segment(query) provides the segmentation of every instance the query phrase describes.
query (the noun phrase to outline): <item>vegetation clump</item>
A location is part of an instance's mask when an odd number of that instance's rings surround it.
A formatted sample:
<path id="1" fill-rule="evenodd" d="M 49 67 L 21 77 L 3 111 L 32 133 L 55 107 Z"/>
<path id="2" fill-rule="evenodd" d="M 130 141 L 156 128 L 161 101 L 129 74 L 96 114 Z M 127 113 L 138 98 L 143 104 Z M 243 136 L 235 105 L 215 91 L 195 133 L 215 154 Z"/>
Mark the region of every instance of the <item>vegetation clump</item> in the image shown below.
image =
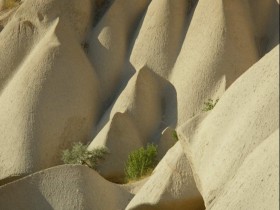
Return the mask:
<path id="1" fill-rule="evenodd" d="M 126 180 L 129 181 L 137 180 L 141 178 L 142 177 L 146 176 L 152 172 L 157 163 L 156 156 L 157 158 L 157 148 L 158 147 L 153 144 L 149 144 L 145 147 L 147 148 L 142 147 L 130 153 L 127 160 L 125 170 Z"/>
<path id="2" fill-rule="evenodd" d="M 176 131 L 175 129 L 172 133 L 172 135 L 173 139 L 177 142 L 179 139 Z"/>
<path id="3" fill-rule="evenodd" d="M 108 152 L 108 150 L 104 147 L 97 148 L 91 151 L 87 150 L 87 145 L 85 145 L 80 142 L 73 144 L 72 149 L 69 150 L 69 149 L 63 151 L 62 154 L 62 161 L 66 164 L 77 164 L 86 165 L 91 168 L 95 170 L 97 166 L 99 161 L 103 159 L 104 159 L 104 157 Z"/>
<path id="4" fill-rule="evenodd" d="M 208 99 L 208 101 L 204 103 L 205 107 L 201 110 L 206 112 L 212 110 L 218 102 L 219 100 L 220 99 L 216 99 L 215 103 L 212 99 Z"/>

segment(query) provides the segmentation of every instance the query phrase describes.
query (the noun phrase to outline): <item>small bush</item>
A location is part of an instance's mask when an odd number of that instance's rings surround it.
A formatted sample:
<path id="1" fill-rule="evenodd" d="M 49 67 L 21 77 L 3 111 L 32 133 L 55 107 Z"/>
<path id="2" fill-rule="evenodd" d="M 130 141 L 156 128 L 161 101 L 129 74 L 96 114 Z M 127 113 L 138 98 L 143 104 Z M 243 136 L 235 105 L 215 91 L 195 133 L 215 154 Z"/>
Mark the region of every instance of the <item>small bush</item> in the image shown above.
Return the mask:
<path id="1" fill-rule="evenodd" d="M 208 101 L 204 103 L 205 107 L 201 110 L 206 112 L 212 110 L 218 102 L 219 100 L 220 99 L 216 99 L 215 103 L 212 99 L 208 99 Z"/>
<path id="2" fill-rule="evenodd" d="M 125 173 L 127 181 L 136 180 L 137 180 L 144 176 L 152 172 L 157 163 L 156 156 L 157 158 L 157 146 L 156 146 L 152 144 L 148 144 L 146 148 L 141 148 L 134 151 L 129 154 L 128 161 L 127 161 L 125 169 Z"/>
<path id="3" fill-rule="evenodd" d="M 72 149 L 70 150 L 64 150 L 62 153 L 62 161 L 66 164 L 79 164 L 86 165 L 95 170 L 98 164 L 99 160 L 104 159 L 104 155 L 108 153 L 108 151 L 107 149 L 103 147 L 97 148 L 91 151 L 88 151 L 87 149 L 87 145 L 84 145 L 80 142 L 76 143 L 74 143 Z"/>
<path id="4" fill-rule="evenodd" d="M 172 133 L 172 135 L 173 139 L 177 142 L 179 139 L 176 131 L 175 129 Z"/>

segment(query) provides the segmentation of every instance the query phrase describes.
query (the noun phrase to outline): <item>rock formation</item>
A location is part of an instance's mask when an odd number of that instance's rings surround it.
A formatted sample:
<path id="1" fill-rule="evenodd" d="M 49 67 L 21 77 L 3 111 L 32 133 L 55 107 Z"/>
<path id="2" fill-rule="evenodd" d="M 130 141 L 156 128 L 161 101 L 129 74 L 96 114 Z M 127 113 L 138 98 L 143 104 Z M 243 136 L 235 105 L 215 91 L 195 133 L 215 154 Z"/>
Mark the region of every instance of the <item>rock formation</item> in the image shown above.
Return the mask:
<path id="1" fill-rule="evenodd" d="M 74 0 L 0 0 L 0 209 L 69 209 L 122 210 L 200 210 L 204 209 L 219 210 L 278 209 L 279 183 L 279 0 Z M 124 183 L 126 162 L 130 153 L 151 143 L 158 146 L 158 164 L 151 174 L 144 179 L 131 183 Z M 109 152 L 95 170 L 79 165 L 62 165 L 61 156 L 63 150 L 69 149 L 74 142 L 88 143 L 87 150 L 91 151 L 101 146 L 107 148 Z M 205 103 L 210 99 L 219 103 L 205 111 Z"/>

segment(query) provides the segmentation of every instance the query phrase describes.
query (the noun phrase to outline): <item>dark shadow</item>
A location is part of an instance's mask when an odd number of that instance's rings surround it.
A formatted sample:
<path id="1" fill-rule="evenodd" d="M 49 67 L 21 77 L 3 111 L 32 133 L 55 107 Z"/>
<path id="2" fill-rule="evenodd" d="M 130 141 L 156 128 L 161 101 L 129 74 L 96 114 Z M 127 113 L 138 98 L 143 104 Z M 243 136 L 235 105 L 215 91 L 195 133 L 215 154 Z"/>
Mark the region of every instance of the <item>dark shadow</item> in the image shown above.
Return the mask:
<path id="1" fill-rule="evenodd" d="M 109 119 L 111 111 L 119 96 L 123 92 L 132 76 L 136 73 L 136 69 L 133 66 L 129 61 L 130 56 L 137 37 L 138 37 L 144 21 L 145 16 L 147 12 L 147 8 L 139 17 L 136 22 L 135 27 L 131 29 L 128 41 L 128 49 L 126 52 L 126 60 L 124 64 L 122 69 L 122 73 L 117 87 L 112 95 L 108 100 L 104 101 L 101 114 L 97 125 L 94 134 L 93 138 L 98 134 L 110 119 Z M 169 82 L 165 80 L 166 86 L 163 92 L 162 105 L 163 113 L 163 117 L 162 122 L 159 127 L 159 130 L 162 131 L 168 126 L 175 127 L 177 123 L 177 94 L 175 89 L 173 85 Z M 198 2 L 197 0 L 192 0 L 190 8 L 186 14 L 186 20 L 185 27 L 182 34 L 181 41 L 181 47 L 178 48 L 177 57 L 179 54 L 188 29 Z M 174 61 L 175 64 L 177 58 Z M 161 133 L 157 131 L 156 133 Z M 152 139 L 157 139 L 156 137 Z"/>
<path id="2" fill-rule="evenodd" d="M 179 54 L 180 53 L 183 46 L 183 44 L 185 40 L 187 33 L 191 23 L 194 13 L 198 3 L 198 0 L 189 0 L 190 3 L 191 1 L 191 6 L 187 11 L 185 18 L 185 26 L 183 30 L 183 34 L 181 38 L 181 42 L 180 40 L 181 45 L 179 46 L 182 46 L 178 49 L 177 58 Z"/>
<path id="3" fill-rule="evenodd" d="M 161 80 L 162 86 L 161 94 L 162 96 L 161 101 L 163 102 L 161 103 L 162 117 L 161 122 L 158 129 L 155 131 L 155 135 L 152 136 L 152 139 L 158 139 L 160 134 L 166 127 L 170 127 L 175 128 L 177 124 L 178 117 L 177 102 L 177 93 L 175 88 L 169 81 L 154 73 Z M 136 71 L 132 65 L 130 63 L 130 66 L 131 72 L 128 73 L 123 77 L 121 86 L 119 88 L 116 92 L 114 101 L 102 116 L 96 128 L 95 137 L 109 121 L 111 111 L 112 111 L 113 107 L 117 100 L 119 95 L 123 92 L 132 76 L 134 75 Z M 144 66 L 143 68 L 147 68 L 149 67 Z"/>
<path id="4" fill-rule="evenodd" d="M 270 51 L 279 44 L 279 5 L 276 0 L 272 2 L 271 9 L 271 16 L 270 20 L 271 28 L 273 28 L 273 36 L 269 38 L 265 36 L 258 39 L 259 53 L 260 57 L 264 56 L 264 55 Z"/>
<path id="5" fill-rule="evenodd" d="M 107 104 L 105 101 L 103 105 L 101 114 L 96 127 L 95 130 L 93 138 L 100 132 L 109 121 L 110 119 L 110 114 L 118 98 L 123 91 L 126 87 L 129 81 L 136 71 L 134 67 L 129 63 L 127 69 L 127 73 L 122 75 L 122 77 L 120 80 L 119 86 L 115 89 L 115 91 L 110 99 L 108 99 Z"/>
<path id="6" fill-rule="evenodd" d="M 261 58 L 279 44 L 279 5 L 276 0 L 274 1 L 268 1 L 267 4 L 267 8 L 265 9 L 269 9 L 269 21 L 266 25 L 266 27 L 270 30 L 267 30 L 265 34 L 259 34 L 255 36 L 255 41 L 259 56 Z M 253 15 L 253 19 L 257 19 L 254 17 Z M 254 23 L 257 24 L 259 23 Z"/>
<path id="7" fill-rule="evenodd" d="M 136 21 L 135 27 L 131 29 L 130 35 L 128 40 L 128 48 L 126 56 L 125 56 L 127 59 L 123 67 L 123 69 L 119 85 L 116 89 L 111 98 L 106 102 L 105 103 L 103 107 L 102 117 L 100 119 L 95 132 L 95 135 L 104 127 L 109 120 L 110 113 L 115 103 L 119 96 L 125 88 L 127 85 L 129 81 L 136 72 L 136 70 L 129 60 L 131 54 L 137 38 L 143 25 L 144 19 L 147 13 L 147 7 L 146 10 L 140 15 Z M 175 92 L 176 93 L 175 87 L 171 88 L 172 84 L 167 81 L 169 84 L 166 89 L 170 92 L 173 88 Z M 166 102 L 163 101 L 163 106 L 170 107 L 169 103 L 165 104 Z M 175 96 L 176 100 L 176 104 L 173 105 L 175 106 L 177 110 L 177 96 Z M 178 55 L 180 50 L 181 49 L 178 49 Z M 196 6 L 196 2 L 195 4 L 194 8 Z M 177 120 L 177 116 L 176 117 L 176 122 Z M 177 111 L 176 112 L 176 116 L 177 115 Z M 183 38 L 182 41 L 183 43 Z"/>
<path id="8" fill-rule="evenodd" d="M 98 124 L 95 130 L 94 134 L 94 138 L 98 133 L 106 124 L 109 120 L 110 113 L 112 109 L 113 106 L 121 93 L 125 88 L 127 86 L 128 82 L 135 73 L 136 71 L 132 64 L 129 61 L 129 57 L 132 51 L 136 37 L 137 37 L 141 27 L 142 27 L 143 19 L 144 18 L 147 11 L 147 7 L 146 9 L 143 13 L 139 15 L 135 22 L 135 27 L 132 27 L 130 33 L 129 31 L 128 39 L 128 43 L 126 52 L 125 56 L 125 60 L 123 64 L 122 71 L 118 80 L 119 82 L 113 93 L 108 99 L 103 102 L 103 106 L 102 108 L 100 117 L 98 121 Z M 106 49 L 100 44 L 99 49 L 104 49 L 104 51 L 109 51 Z M 93 67 L 94 67 L 94 61 L 90 60 Z M 96 32 L 100 34 L 101 31 Z M 110 4 L 111 5 L 112 1 Z"/>
<path id="9" fill-rule="evenodd" d="M 228 63 L 232 62 L 236 63 L 234 71 L 224 71 L 224 69 L 218 69 L 217 73 L 220 78 L 225 77 L 225 89 L 228 89 L 236 80 L 238 78 L 249 69 L 256 63 L 267 53 L 279 44 L 279 5 L 276 0 L 270 1 L 260 1 L 252 2 L 252 4 L 257 4 L 254 6 L 262 9 L 262 17 L 257 16 L 261 13 L 255 9 L 247 2 L 246 8 L 244 6 L 245 2 L 233 1 L 224 1 L 222 6 L 224 19 L 225 23 L 225 28 L 224 32 L 225 40 L 224 48 L 225 48 L 223 55 L 228 59 Z M 253 45 L 247 48 L 249 49 L 255 49 L 248 51 L 241 51 L 241 49 L 238 42 L 243 40 L 244 35 L 245 31 L 240 31 L 239 22 L 236 18 L 236 13 L 239 9 L 242 18 L 244 19 L 244 23 L 247 28 L 246 32 L 246 36 L 255 40 L 251 43 L 244 43 L 248 45 Z M 245 63 L 245 59 L 242 55 L 249 54 L 247 53 L 251 54 L 251 58 L 246 60 L 246 66 L 241 63 Z M 257 26 L 261 24 L 260 21 L 264 21 L 265 25 L 261 27 L 260 31 Z M 270 17 L 264 19 L 263 16 L 264 13 L 269 13 Z M 248 12 L 250 16 L 244 16 L 245 11 Z M 265 3 L 265 7 L 261 4 L 257 2 Z M 242 69 L 239 65 L 240 62 L 242 67 Z M 233 61 L 232 56 L 235 56 Z M 231 9 L 235 7 L 235 10 Z M 252 60 L 253 56 L 255 58 Z"/>
<path id="10" fill-rule="evenodd" d="M 102 104 L 103 104 L 100 116 L 98 121 L 98 125 L 94 132 L 94 137 L 109 120 L 108 112 L 109 113 L 117 99 L 120 94 L 126 86 L 131 77 L 133 76 L 136 71 L 129 61 L 129 56 L 131 52 L 133 45 L 131 42 L 133 36 L 135 38 L 136 29 L 141 26 L 141 22 L 147 10 L 147 8 L 136 18 L 135 23 L 131 28 L 127 38 L 127 44 L 125 52 L 122 56 L 124 57 L 124 61 L 121 68 L 121 72 L 116 72 L 116 74 L 119 74 L 118 78 L 116 79 L 117 83 L 113 93 L 107 98 L 103 100 Z M 113 0 L 104 0 L 102 4 L 98 6 L 100 10 L 97 16 L 98 20 L 94 22 L 96 27 L 100 22 L 104 16 L 110 9 L 112 5 L 115 1 Z M 109 54 L 108 50 L 99 42 L 99 46 L 97 48 L 102 52 L 101 55 Z M 96 35 L 89 35 L 89 39 L 92 37 L 99 37 L 95 34 L 100 34 L 103 28 L 97 29 L 99 30 L 91 33 Z M 90 62 L 95 70 L 96 68 L 94 62 L 89 58 Z M 89 40 L 85 43 L 85 48 L 91 47 L 88 46 Z M 102 94 L 102 84 L 101 86 L 101 96 Z M 124 39 L 121 36 L 120 39 Z M 98 76 L 98 71 L 96 71 L 96 72 Z M 119 54 L 115 56 L 120 56 Z"/>
<path id="11" fill-rule="evenodd" d="M 178 117 L 178 113 L 177 106 L 178 108 L 177 101 L 177 93 L 175 88 L 170 82 L 166 80 L 166 87 L 164 88 L 163 95 L 164 93 L 163 102 L 164 111 L 163 116 L 163 120 L 162 128 L 170 127 L 175 128 L 177 124 Z"/>
<path id="12" fill-rule="evenodd" d="M 14 175 L 16 176 L 11 176 L 3 179 L 1 180 L 0 181 L 0 187 L 3 185 L 13 182 L 25 176 L 26 175 L 17 175 L 19 176 Z"/>
<path id="13" fill-rule="evenodd" d="M 95 1 L 95 8 L 96 6 L 94 13 L 95 11 L 95 17 L 94 15 L 93 23 L 92 27 L 95 27 L 103 17 L 109 9 L 113 3 L 115 1 L 113 0 L 97 0 L 99 1 Z"/>
<path id="14" fill-rule="evenodd" d="M 187 33 L 189 27 L 194 14 L 198 3 L 200 1 L 196 0 L 189 0 L 190 4 L 190 8 L 188 10 L 186 14 L 186 19 L 185 32 Z"/>
<path id="15" fill-rule="evenodd" d="M 176 127 L 178 118 L 178 110 L 177 97 L 177 93 L 175 87 L 169 81 L 162 78 L 162 79 L 164 83 L 164 87 L 162 91 L 162 108 L 161 106 L 162 112 L 162 117 L 161 122 L 158 128 L 154 133 L 152 137 L 152 142 L 156 144 L 158 144 L 160 140 L 162 133 L 167 127 L 174 128 Z"/>

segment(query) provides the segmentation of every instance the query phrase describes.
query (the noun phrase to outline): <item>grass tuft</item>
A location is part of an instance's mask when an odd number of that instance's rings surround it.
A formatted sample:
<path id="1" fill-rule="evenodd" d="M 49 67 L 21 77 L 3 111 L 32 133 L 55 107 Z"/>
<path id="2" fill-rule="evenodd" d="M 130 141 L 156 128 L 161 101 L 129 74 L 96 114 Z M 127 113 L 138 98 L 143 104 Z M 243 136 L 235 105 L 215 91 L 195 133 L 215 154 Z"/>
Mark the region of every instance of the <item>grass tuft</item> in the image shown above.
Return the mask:
<path id="1" fill-rule="evenodd" d="M 146 176 L 152 172 L 157 163 L 156 156 L 157 158 L 157 148 L 158 147 L 153 144 L 148 144 L 146 148 L 141 147 L 141 148 L 134 151 L 130 153 L 126 164 L 125 170 L 126 180 L 129 181 L 138 180 Z"/>
<path id="2" fill-rule="evenodd" d="M 218 103 L 219 99 L 216 99 L 215 103 L 212 99 L 208 99 L 208 101 L 204 103 L 204 108 L 201 110 L 206 112 L 212 110 L 216 105 Z"/>
<path id="3" fill-rule="evenodd" d="M 172 133 L 172 135 L 173 139 L 177 142 L 179 139 L 176 131 L 175 129 Z"/>

